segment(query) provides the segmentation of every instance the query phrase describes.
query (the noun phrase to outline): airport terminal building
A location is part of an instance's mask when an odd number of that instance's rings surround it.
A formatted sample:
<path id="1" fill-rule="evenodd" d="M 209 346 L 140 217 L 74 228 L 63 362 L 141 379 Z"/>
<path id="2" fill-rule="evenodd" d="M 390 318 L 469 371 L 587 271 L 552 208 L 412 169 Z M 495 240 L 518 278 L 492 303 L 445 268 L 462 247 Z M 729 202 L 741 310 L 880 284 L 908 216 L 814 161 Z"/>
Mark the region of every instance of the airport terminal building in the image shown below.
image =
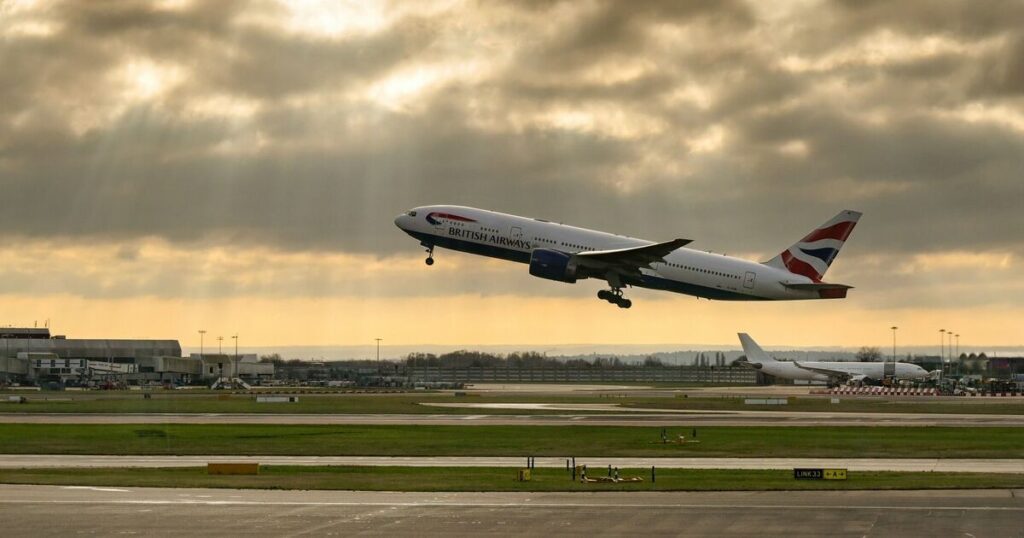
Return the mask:
<path id="1" fill-rule="evenodd" d="M 273 378 L 273 365 L 259 362 L 254 354 L 234 356 L 206 354 L 184 357 L 178 340 L 118 339 L 73 339 L 60 335 L 51 335 L 49 328 L 0 328 L 0 384 L 22 383 L 82 386 L 95 386 L 112 383 L 121 384 L 162 383 L 188 384 L 205 383 L 224 377 L 236 377 L 249 381 Z"/>

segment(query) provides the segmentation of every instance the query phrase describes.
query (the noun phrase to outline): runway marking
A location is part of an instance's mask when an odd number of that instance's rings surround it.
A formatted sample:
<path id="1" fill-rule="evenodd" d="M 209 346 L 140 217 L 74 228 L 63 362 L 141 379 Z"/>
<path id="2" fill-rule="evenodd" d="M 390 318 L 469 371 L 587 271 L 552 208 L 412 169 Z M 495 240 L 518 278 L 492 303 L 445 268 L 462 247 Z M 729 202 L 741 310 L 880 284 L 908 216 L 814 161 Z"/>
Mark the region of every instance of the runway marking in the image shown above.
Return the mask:
<path id="1" fill-rule="evenodd" d="M 14 499 L 0 501 L 0 505 L 54 504 L 59 505 L 173 505 L 254 506 L 332 506 L 345 507 L 349 506 L 382 507 L 471 507 L 494 508 L 641 508 L 682 509 L 698 509 L 719 508 L 723 509 L 790 510 L 893 510 L 893 505 L 817 505 L 736 504 L 731 502 L 720 504 L 663 504 L 641 503 L 632 504 L 616 503 L 534 503 L 512 502 L 503 503 L 487 502 L 375 502 L 325 501 L 249 501 L 227 500 L 118 500 L 114 499 L 80 500 L 29 500 Z M 898 511 L 987 511 L 1024 512 L 1024 506 L 1018 507 L 940 506 L 899 506 Z"/>
<path id="2" fill-rule="evenodd" d="M 106 492 L 129 492 L 131 491 L 126 489 L 110 488 L 106 488 L 86 486 L 64 486 L 60 489 L 79 490 L 86 490 Z"/>

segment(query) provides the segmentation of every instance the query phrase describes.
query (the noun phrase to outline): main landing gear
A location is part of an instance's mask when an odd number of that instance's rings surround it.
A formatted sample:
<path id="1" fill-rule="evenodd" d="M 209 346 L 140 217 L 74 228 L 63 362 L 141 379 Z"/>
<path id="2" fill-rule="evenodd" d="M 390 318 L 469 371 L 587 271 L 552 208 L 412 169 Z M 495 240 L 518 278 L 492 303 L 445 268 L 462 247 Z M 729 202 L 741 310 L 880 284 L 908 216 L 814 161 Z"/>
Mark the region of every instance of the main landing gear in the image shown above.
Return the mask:
<path id="1" fill-rule="evenodd" d="M 623 297 L 621 288 L 613 288 L 610 290 L 602 290 L 597 293 L 598 298 L 609 302 L 616 305 L 621 308 L 627 309 L 632 306 L 632 301 Z"/>
<path id="2" fill-rule="evenodd" d="M 430 266 L 434 264 L 433 254 L 434 246 L 432 245 L 428 245 L 424 244 L 426 251 L 428 255 L 425 261 L 426 265 Z"/>

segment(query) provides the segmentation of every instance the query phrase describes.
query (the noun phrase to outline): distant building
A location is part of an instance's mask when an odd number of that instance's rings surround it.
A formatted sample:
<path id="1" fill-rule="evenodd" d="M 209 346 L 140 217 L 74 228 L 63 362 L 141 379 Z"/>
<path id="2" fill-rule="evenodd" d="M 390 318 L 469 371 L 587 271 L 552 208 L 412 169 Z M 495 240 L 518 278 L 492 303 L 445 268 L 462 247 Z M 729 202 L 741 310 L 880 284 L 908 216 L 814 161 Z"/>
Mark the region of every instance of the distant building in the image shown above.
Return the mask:
<path id="1" fill-rule="evenodd" d="M 134 363 L 135 359 L 142 357 L 173 356 L 181 357 L 181 347 L 177 340 L 94 339 L 69 339 L 62 335 L 51 336 L 48 328 L 0 328 L 0 352 L 5 357 L 17 357 L 19 353 L 48 353 L 63 359 L 84 359 L 111 362 Z"/>
<path id="2" fill-rule="evenodd" d="M 992 376 L 1002 379 L 1024 380 L 1024 357 L 990 357 L 988 360 L 988 369 Z"/>
<path id="3" fill-rule="evenodd" d="M 181 347 L 177 340 L 111 339 L 69 339 L 62 335 L 51 335 L 48 328 L 6 328 L 0 329 L 0 383 L 26 382 L 55 382 L 63 384 L 89 384 L 103 381 L 136 382 L 147 377 L 139 375 L 147 366 L 156 370 L 154 362 L 164 358 L 181 359 Z"/>
<path id="4" fill-rule="evenodd" d="M 240 378 L 248 382 L 273 379 L 275 371 L 274 363 L 260 362 L 256 354 L 240 354 L 236 356 L 229 354 L 206 354 L 192 353 L 189 360 L 193 361 L 200 367 L 199 378 L 205 381 L 210 381 L 222 378 Z"/>

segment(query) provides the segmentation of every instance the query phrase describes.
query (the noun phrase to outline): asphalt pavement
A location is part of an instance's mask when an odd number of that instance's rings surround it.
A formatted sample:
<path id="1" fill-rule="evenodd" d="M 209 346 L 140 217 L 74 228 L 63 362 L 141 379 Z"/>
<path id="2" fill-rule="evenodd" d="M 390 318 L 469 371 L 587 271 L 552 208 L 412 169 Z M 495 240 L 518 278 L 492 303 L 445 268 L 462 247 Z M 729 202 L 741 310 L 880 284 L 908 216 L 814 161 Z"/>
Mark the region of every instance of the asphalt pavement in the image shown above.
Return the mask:
<path id="1" fill-rule="evenodd" d="M 0 516 L 6 536 L 71 535 L 81 534 L 165 536 L 300 536 L 359 535 L 474 536 L 485 534 L 540 536 L 646 535 L 651 536 L 816 536 L 845 537 L 888 536 L 1021 536 L 1024 531 L 1024 490 L 748 492 L 430 493 L 134 488 L 0 485 Z"/>

